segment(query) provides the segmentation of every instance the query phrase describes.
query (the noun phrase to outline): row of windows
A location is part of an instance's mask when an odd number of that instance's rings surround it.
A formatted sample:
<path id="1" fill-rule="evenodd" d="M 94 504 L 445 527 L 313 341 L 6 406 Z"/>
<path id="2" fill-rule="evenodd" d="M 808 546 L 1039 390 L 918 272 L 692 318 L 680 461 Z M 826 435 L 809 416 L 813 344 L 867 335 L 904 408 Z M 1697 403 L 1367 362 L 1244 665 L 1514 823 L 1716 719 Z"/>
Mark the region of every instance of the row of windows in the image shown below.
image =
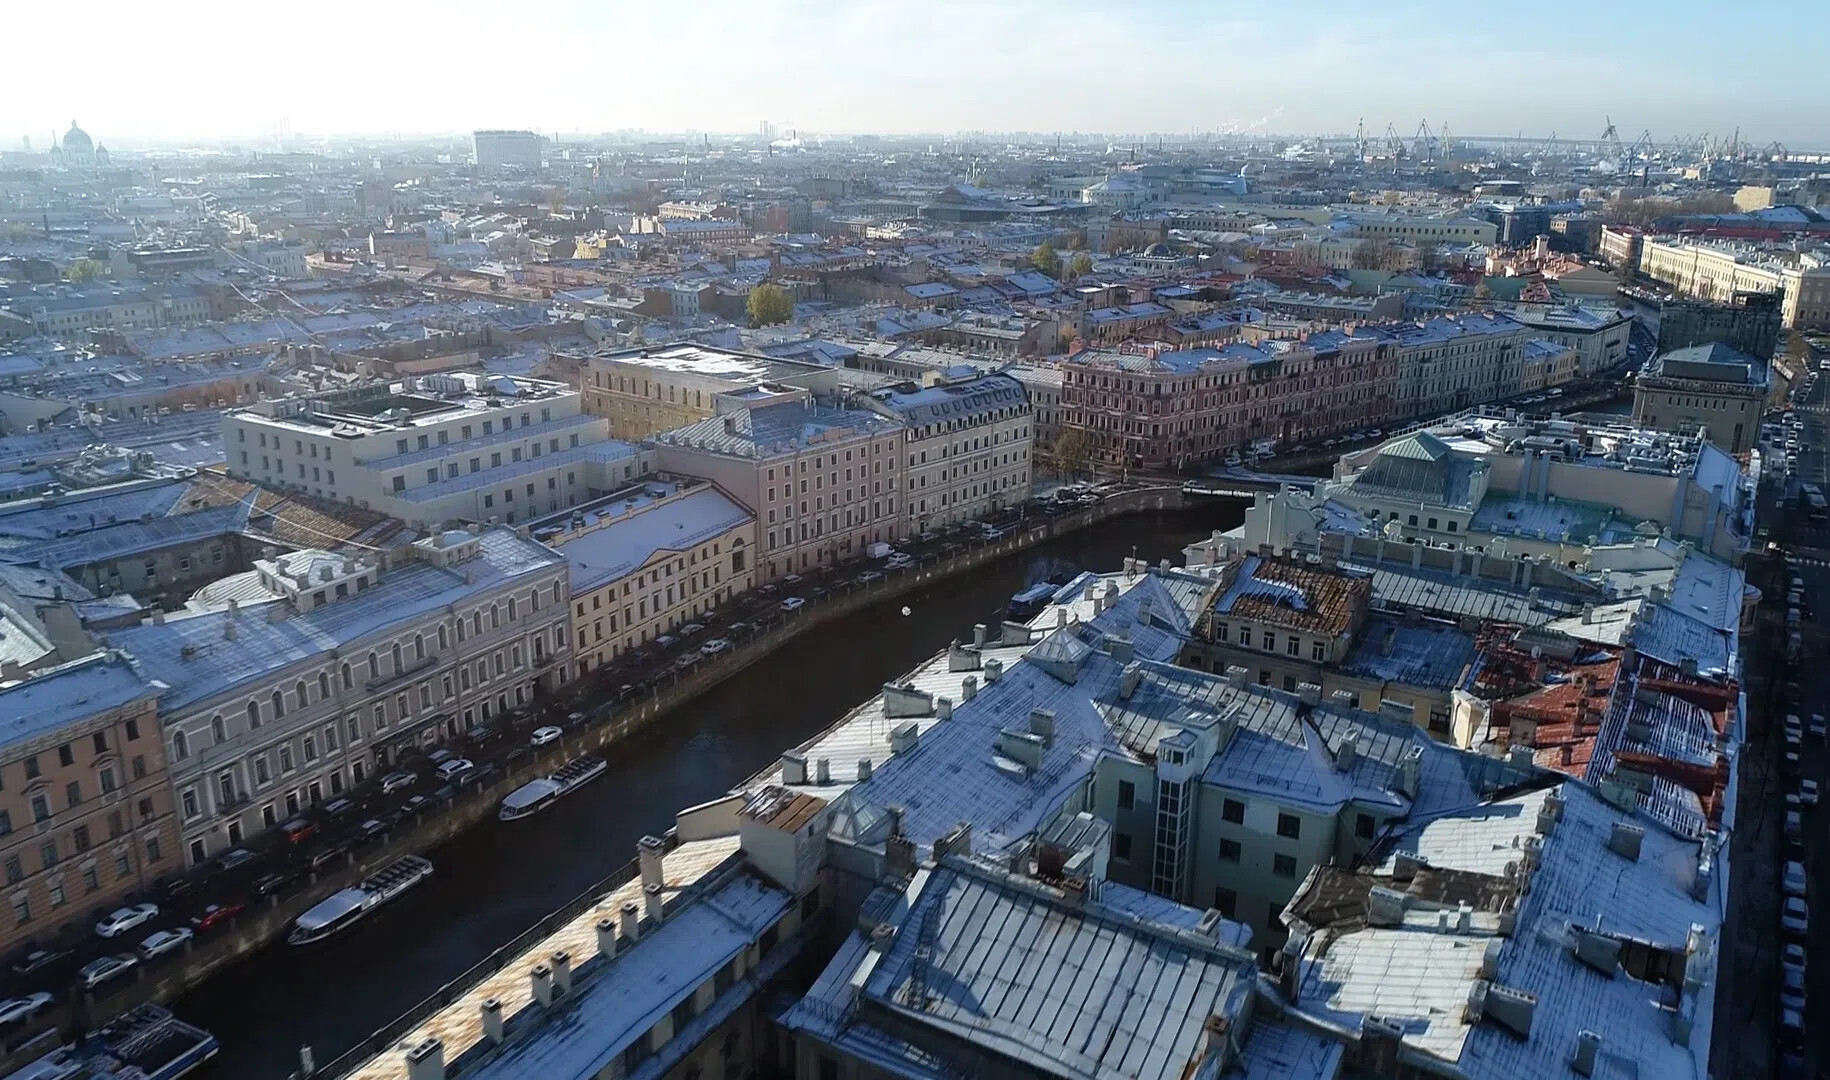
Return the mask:
<path id="1" fill-rule="evenodd" d="M 470 613 L 467 636 L 465 619 L 460 615 L 455 621 L 457 642 L 483 634 L 483 613 L 487 610 L 490 631 L 501 629 L 505 610 L 509 624 L 517 621 L 523 602 L 532 613 L 541 609 L 541 589 L 534 588 L 525 599 L 509 597 L 499 604 L 492 602 L 486 610 L 480 607 Z M 285 691 L 275 688 L 264 703 L 256 698 L 245 704 L 247 731 L 259 728 L 264 721 L 282 719 L 289 709 Z M 408 665 L 402 642 L 395 642 L 388 647 L 389 668 L 385 677 L 389 679 L 408 673 Z M 291 708 L 302 709 L 312 704 L 312 681 L 302 678 L 294 682 Z M 173 730 L 172 760 L 185 760 L 190 754 L 189 736 L 183 729 Z M 424 633 L 415 633 L 410 644 L 415 668 L 429 658 L 428 643 Z M 355 690 L 356 670 L 347 661 L 338 668 L 336 684 L 342 692 Z M 319 703 L 333 697 L 333 681 L 329 671 L 321 671 L 314 677 Z M 367 680 L 372 683 L 384 678 L 380 651 L 370 650 L 366 662 Z M 223 715 L 212 715 L 209 726 L 213 745 L 226 741 L 229 732 Z M 447 624 L 440 622 L 435 629 L 438 649 L 449 648 L 451 637 Z M 558 581 L 551 585 L 551 602 L 562 603 L 562 589 Z M 537 635 L 534 641 L 535 653 L 544 653 L 544 637 Z M 563 630 L 555 645 L 563 647 Z M 513 646 L 518 656 L 521 646 Z"/>

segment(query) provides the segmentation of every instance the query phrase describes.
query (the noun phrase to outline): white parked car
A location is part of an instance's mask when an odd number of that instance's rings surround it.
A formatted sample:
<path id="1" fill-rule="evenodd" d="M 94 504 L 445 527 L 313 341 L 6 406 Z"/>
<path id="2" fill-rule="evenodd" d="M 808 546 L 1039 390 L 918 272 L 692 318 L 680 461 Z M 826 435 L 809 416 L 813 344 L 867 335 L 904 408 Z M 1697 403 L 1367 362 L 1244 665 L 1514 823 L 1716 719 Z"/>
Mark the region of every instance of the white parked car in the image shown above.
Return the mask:
<path id="1" fill-rule="evenodd" d="M 730 649 L 731 644 L 728 640 L 721 638 L 714 638 L 708 640 L 701 645 L 701 651 L 704 655 L 713 656 Z"/>
<path id="2" fill-rule="evenodd" d="M 53 995 L 45 992 L 37 992 L 24 997 L 0 1001 L 0 1024 L 16 1023 L 30 1018 L 53 1000 Z"/>
<path id="3" fill-rule="evenodd" d="M 449 781 L 475 767 L 473 762 L 465 758 L 458 758 L 442 762 L 436 770 L 438 777 L 442 780 Z"/>
<path id="4" fill-rule="evenodd" d="M 1798 784 L 1800 801 L 1807 806 L 1813 806 L 1817 804 L 1819 795 L 1819 785 L 1817 780 L 1810 778 L 1801 778 Z"/>
<path id="5" fill-rule="evenodd" d="M 1804 898 L 1793 896 L 1787 898 L 1782 909 L 1781 922 L 1782 931 L 1790 935 L 1804 937 L 1808 931 L 1808 907 Z"/>
<path id="6" fill-rule="evenodd" d="M 381 787 L 383 794 L 391 794 L 415 784 L 417 777 L 412 772 L 398 771 L 386 775 L 381 782 Z"/>
<path id="7" fill-rule="evenodd" d="M 532 734 L 530 742 L 532 746 L 544 746 L 559 740 L 563 734 L 562 728 L 554 726 L 545 726 L 535 730 Z"/>
<path id="8" fill-rule="evenodd" d="M 148 960 L 179 949 L 194 936 L 189 928 L 180 928 L 158 931 L 142 940 L 139 949 L 140 955 Z"/>
<path id="9" fill-rule="evenodd" d="M 112 912 L 99 921 L 96 927 L 97 934 L 105 938 L 111 938 L 142 925 L 159 915 L 159 909 L 156 904 L 145 903 L 128 907 L 120 908 Z"/>
<path id="10" fill-rule="evenodd" d="M 1804 866 L 1799 861 L 1786 862 L 1783 868 L 1782 879 L 1784 892 L 1789 896 L 1803 897 L 1807 890 L 1807 878 Z"/>
<path id="11" fill-rule="evenodd" d="M 796 597 L 789 597 L 780 602 L 780 606 L 782 610 L 790 612 L 796 611 L 805 606 L 805 602 L 802 598 Z"/>
<path id="12" fill-rule="evenodd" d="M 78 973 L 79 979 L 85 988 L 92 989 L 125 974 L 138 964 L 138 958 L 131 954 L 123 954 L 101 957 L 84 966 Z"/>

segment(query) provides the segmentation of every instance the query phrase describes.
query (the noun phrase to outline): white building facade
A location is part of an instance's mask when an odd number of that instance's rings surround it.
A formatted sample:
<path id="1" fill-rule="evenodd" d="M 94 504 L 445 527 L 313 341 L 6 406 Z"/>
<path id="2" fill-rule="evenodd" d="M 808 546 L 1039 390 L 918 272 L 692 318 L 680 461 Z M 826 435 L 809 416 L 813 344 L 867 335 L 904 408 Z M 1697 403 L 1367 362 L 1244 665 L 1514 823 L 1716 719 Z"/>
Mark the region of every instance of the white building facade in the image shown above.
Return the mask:
<path id="1" fill-rule="evenodd" d="M 571 676 L 566 563 L 546 547 L 500 527 L 443 533 L 413 544 L 403 561 L 352 560 L 327 552 L 307 551 L 262 561 L 229 591 L 247 598 L 207 601 L 190 617 L 155 620 L 110 634 L 110 643 L 137 658 L 168 685 L 159 703 L 183 844 L 189 864 L 201 862 L 347 789 L 417 747 L 427 747 L 524 706 Z"/>

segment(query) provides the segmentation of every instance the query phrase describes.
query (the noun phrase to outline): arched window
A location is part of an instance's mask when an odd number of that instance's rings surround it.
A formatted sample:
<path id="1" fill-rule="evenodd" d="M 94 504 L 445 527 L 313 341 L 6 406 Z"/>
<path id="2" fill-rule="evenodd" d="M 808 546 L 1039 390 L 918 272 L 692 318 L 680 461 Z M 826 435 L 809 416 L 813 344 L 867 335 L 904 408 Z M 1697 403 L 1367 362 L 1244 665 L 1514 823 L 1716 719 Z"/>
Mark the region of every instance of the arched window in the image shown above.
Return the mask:
<path id="1" fill-rule="evenodd" d="M 247 705 L 246 710 L 249 728 L 251 729 L 258 728 L 261 724 L 259 705 L 256 701 L 250 701 Z"/>
<path id="2" fill-rule="evenodd" d="M 482 619 L 481 610 L 480 608 L 472 614 L 472 631 L 473 635 L 481 635 L 482 631 Z"/>
<path id="3" fill-rule="evenodd" d="M 448 648 L 448 641 L 449 639 L 448 630 L 445 624 L 441 623 L 437 628 L 438 640 L 438 647 L 442 650 Z"/>
<path id="4" fill-rule="evenodd" d="M 492 603 L 490 610 L 490 626 L 492 630 L 499 628 L 500 624 L 498 605 Z"/>
<path id="5" fill-rule="evenodd" d="M 401 672 L 404 668 L 402 650 L 399 644 L 396 643 L 391 646 L 392 671 L 397 674 Z"/>
<path id="6" fill-rule="evenodd" d="M 173 755 L 174 760 L 182 760 L 188 757 L 188 740 L 183 730 L 174 730 L 172 739 Z"/>
<path id="7" fill-rule="evenodd" d="M 351 666 L 347 663 L 342 663 L 340 672 L 341 682 L 343 689 L 348 690 L 353 689 L 353 676 Z"/>
<path id="8" fill-rule="evenodd" d="M 416 661 L 424 660 L 426 655 L 424 635 L 416 634 L 414 641 L 414 648 Z"/>
<path id="9" fill-rule="evenodd" d="M 328 673 L 320 672 L 318 678 L 320 700 L 330 697 L 331 693 L 331 686 Z"/>
<path id="10" fill-rule="evenodd" d="M 271 700 L 273 708 L 273 714 L 276 719 L 282 717 L 285 713 L 284 699 L 282 691 L 276 690 L 271 694 Z"/>
<path id="11" fill-rule="evenodd" d="M 368 660 L 369 678 L 374 679 L 379 677 L 379 668 L 378 657 L 376 653 L 372 651 L 368 654 Z"/>
<path id="12" fill-rule="evenodd" d="M 219 745 L 227 740 L 226 726 L 223 719 L 219 714 L 211 718 L 211 730 L 213 745 Z"/>
<path id="13" fill-rule="evenodd" d="M 307 683 L 303 680 L 298 680 L 295 685 L 295 693 L 296 705 L 301 708 L 305 707 L 309 702 Z"/>
<path id="14" fill-rule="evenodd" d="M 562 589 L 560 583 L 556 581 L 552 585 L 551 589 L 553 602 L 557 604 L 561 602 Z"/>

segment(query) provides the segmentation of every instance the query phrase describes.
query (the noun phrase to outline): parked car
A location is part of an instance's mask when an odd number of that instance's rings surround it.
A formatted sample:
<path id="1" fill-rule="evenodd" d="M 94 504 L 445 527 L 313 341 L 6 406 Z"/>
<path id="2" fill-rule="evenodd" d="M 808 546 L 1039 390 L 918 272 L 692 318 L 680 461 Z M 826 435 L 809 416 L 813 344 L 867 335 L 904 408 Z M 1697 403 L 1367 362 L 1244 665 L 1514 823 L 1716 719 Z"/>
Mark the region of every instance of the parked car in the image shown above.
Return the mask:
<path id="1" fill-rule="evenodd" d="M 159 915 L 159 908 L 156 904 L 144 903 L 117 909 L 101 919 L 96 926 L 96 933 L 105 938 L 111 938 L 144 924 Z"/>
<path id="2" fill-rule="evenodd" d="M 703 632 L 705 628 L 702 624 L 696 623 L 688 623 L 680 628 L 680 635 L 683 637 L 691 637 Z"/>
<path id="3" fill-rule="evenodd" d="M 700 648 L 702 653 L 707 656 L 714 656 L 731 648 L 731 644 L 728 640 L 721 638 L 712 638 L 703 643 Z"/>
<path id="4" fill-rule="evenodd" d="M 780 602 L 780 608 L 784 611 L 791 612 L 800 610 L 805 604 L 805 600 L 799 597 L 789 597 Z"/>
<path id="5" fill-rule="evenodd" d="M 556 726 L 543 726 L 533 732 L 530 741 L 530 746 L 544 746 L 559 740 L 563 735 L 563 730 Z"/>
<path id="6" fill-rule="evenodd" d="M 28 953 L 12 964 L 13 973 L 23 976 L 28 976 L 47 968 L 68 957 L 70 952 L 50 949 L 36 949 Z"/>
<path id="7" fill-rule="evenodd" d="M 107 982 L 125 975 L 140 962 L 136 956 L 126 953 L 100 957 L 81 968 L 78 973 L 79 980 L 86 989 L 93 989 Z"/>
<path id="8" fill-rule="evenodd" d="M 416 813 L 432 800 L 423 795 L 416 794 L 411 796 L 403 802 L 402 809 L 408 813 Z"/>
<path id="9" fill-rule="evenodd" d="M 1806 1004 L 1806 990 L 1803 972 L 1786 971 L 1782 969 L 1782 980 L 1780 992 L 1780 999 L 1783 1008 L 1797 1010 L 1802 1013 Z"/>
<path id="10" fill-rule="evenodd" d="M 1809 720 L 1808 730 L 1812 737 L 1822 740 L 1826 738 L 1827 724 L 1825 715 L 1821 713 L 1813 713 Z"/>
<path id="11" fill-rule="evenodd" d="M 990 542 L 1001 539 L 1008 534 L 1008 530 L 1003 528 L 988 526 L 982 531 L 982 537 L 985 541 Z"/>
<path id="12" fill-rule="evenodd" d="M 314 872 L 333 864 L 343 859 L 347 852 L 347 848 L 341 844 L 328 847 L 313 854 L 310 864 L 311 868 Z"/>
<path id="13" fill-rule="evenodd" d="M 805 579 L 797 573 L 790 573 L 781 578 L 782 584 L 791 586 L 798 584 Z"/>
<path id="14" fill-rule="evenodd" d="M 254 855 L 245 849 L 235 848 L 225 853 L 217 859 L 220 870 L 228 870 L 253 860 Z"/>
<path id="15" fill-rule="evenodd" d="M 1819 795 L 1819 782 L 1812 778 L 1801 778 L 1798 783 L 1800 801 L 1806 806 L 1813 806 L 1817 804 Z"/>
<path id="16" fill-rule="evenodd" d="M 0 1024 L 13 1024 L 29 1019 L 53 1000 L 53 995 L 45 992 L 36 992 L 23 997 L 0 1001 Z"/>
<path id="17" fill-rule="evenodd" d="M 678 642 L 678 638 L 671 635 L 663 634 L 656 637 L 654 641 L 654 645 L 662 650 L 669 649 Z"/>
<path id="18" fill-rule="evenodd" d="M 225 924 L 233 919 L 245 909 L 241 903 L 230 903 L 228 904 L 210 904 L 191 920 L 192 926 L 199 931 L 208 930 Z"/>
<path id="19" fill-rule="evenodd" d="M 1804 866 L 1798 862 L 1789 862 L 1784 865 L 1782 879 L 1784 892 L 1789 896 L 1805 896 L 1807 889 L 1807 878 Z"/>
<path id="20" fill-rule="evenodd" d="M 398 771 L 386 775 L 381 782 L 381 789 L 384 794 L 392 794 L 414 784 L 417 780 L 416 775 L 410 772 Z"/>
<path id="21" fill-rule="evenodd" d="M 252 887 L 252 892 L 255 897 L 261 898 L 281 892 L 296 879 L 292 874 L 281 872 L 275 872 L 263 876 L 255 881 Z"/>
<path id="22" fill-rule="evenodd" d="M 1805 945 L 1798 943 L 1786 943 L 1782 949 L 1782 970 L 1789 972 L 1795 970 L 1802 976 L 1806 969 L 1806 954 Z"/>
<path id="23" fill-rule="evenodd" d="M 387 824 L 379 819 L 368 819 L 361 824 L 358 831 L 359 839 L 363 841 L 369 841 L 377 838 L 387 831 Z"/>
<path id="24" fill-rule="evenodd" d="M 318 825 L 305 818 L 300 817 L 291 819 L 281 825 L 281 829 L 286 841 L 293 845 L 301 844 L 317 834 L 319 830 Z"/>
<path id="25" fill-rule="evenodd" d="M 138 950 L 142 958 L 149 960 L 182 948 L 193 936 L 192 930 L 184 926 L 175 929 L 159 930 L 142 940 Z"/>
<path id="26" fill-rule="evenodd" d="M 334 820 L 346 814 L 354 808 L 355 804 L 349 798 L 338 798 L 327 804 L 324 808 L 324 814 L 329 818 Z"/>
<path id="27" fill-rule="evenodd" d="M 441 763 L 437 768 L 436 772 L 440 779 L 449 781 L 474 768 L 474 763 L 466 758 L 455 758 Z"/>
<path id="28" fill-rule="evenodd" d="M 882 573 L 874 570 L 867 570 L 859 575 L 856 579 L 859 584 L 868 584 L 877 581 L 883 580 L 884 576 Z"/>
<path id="29" fill-rule="evenodd" d="M 1800 811 L 1794 810 L 1787 810 L 1784 819 L 1784 834 L 1786 839 L 1796 842 L 1802 838 L 1802 815 Z"/>
<path id="30" fill-rule="evenodd" d="M 1802 897 L 1792 896 L 1786 899 L 1782 908 L 1781 923 L 1782 930 L 1789 935 L 1803 937 L 1808 931 L 1808 905 Z"/>

